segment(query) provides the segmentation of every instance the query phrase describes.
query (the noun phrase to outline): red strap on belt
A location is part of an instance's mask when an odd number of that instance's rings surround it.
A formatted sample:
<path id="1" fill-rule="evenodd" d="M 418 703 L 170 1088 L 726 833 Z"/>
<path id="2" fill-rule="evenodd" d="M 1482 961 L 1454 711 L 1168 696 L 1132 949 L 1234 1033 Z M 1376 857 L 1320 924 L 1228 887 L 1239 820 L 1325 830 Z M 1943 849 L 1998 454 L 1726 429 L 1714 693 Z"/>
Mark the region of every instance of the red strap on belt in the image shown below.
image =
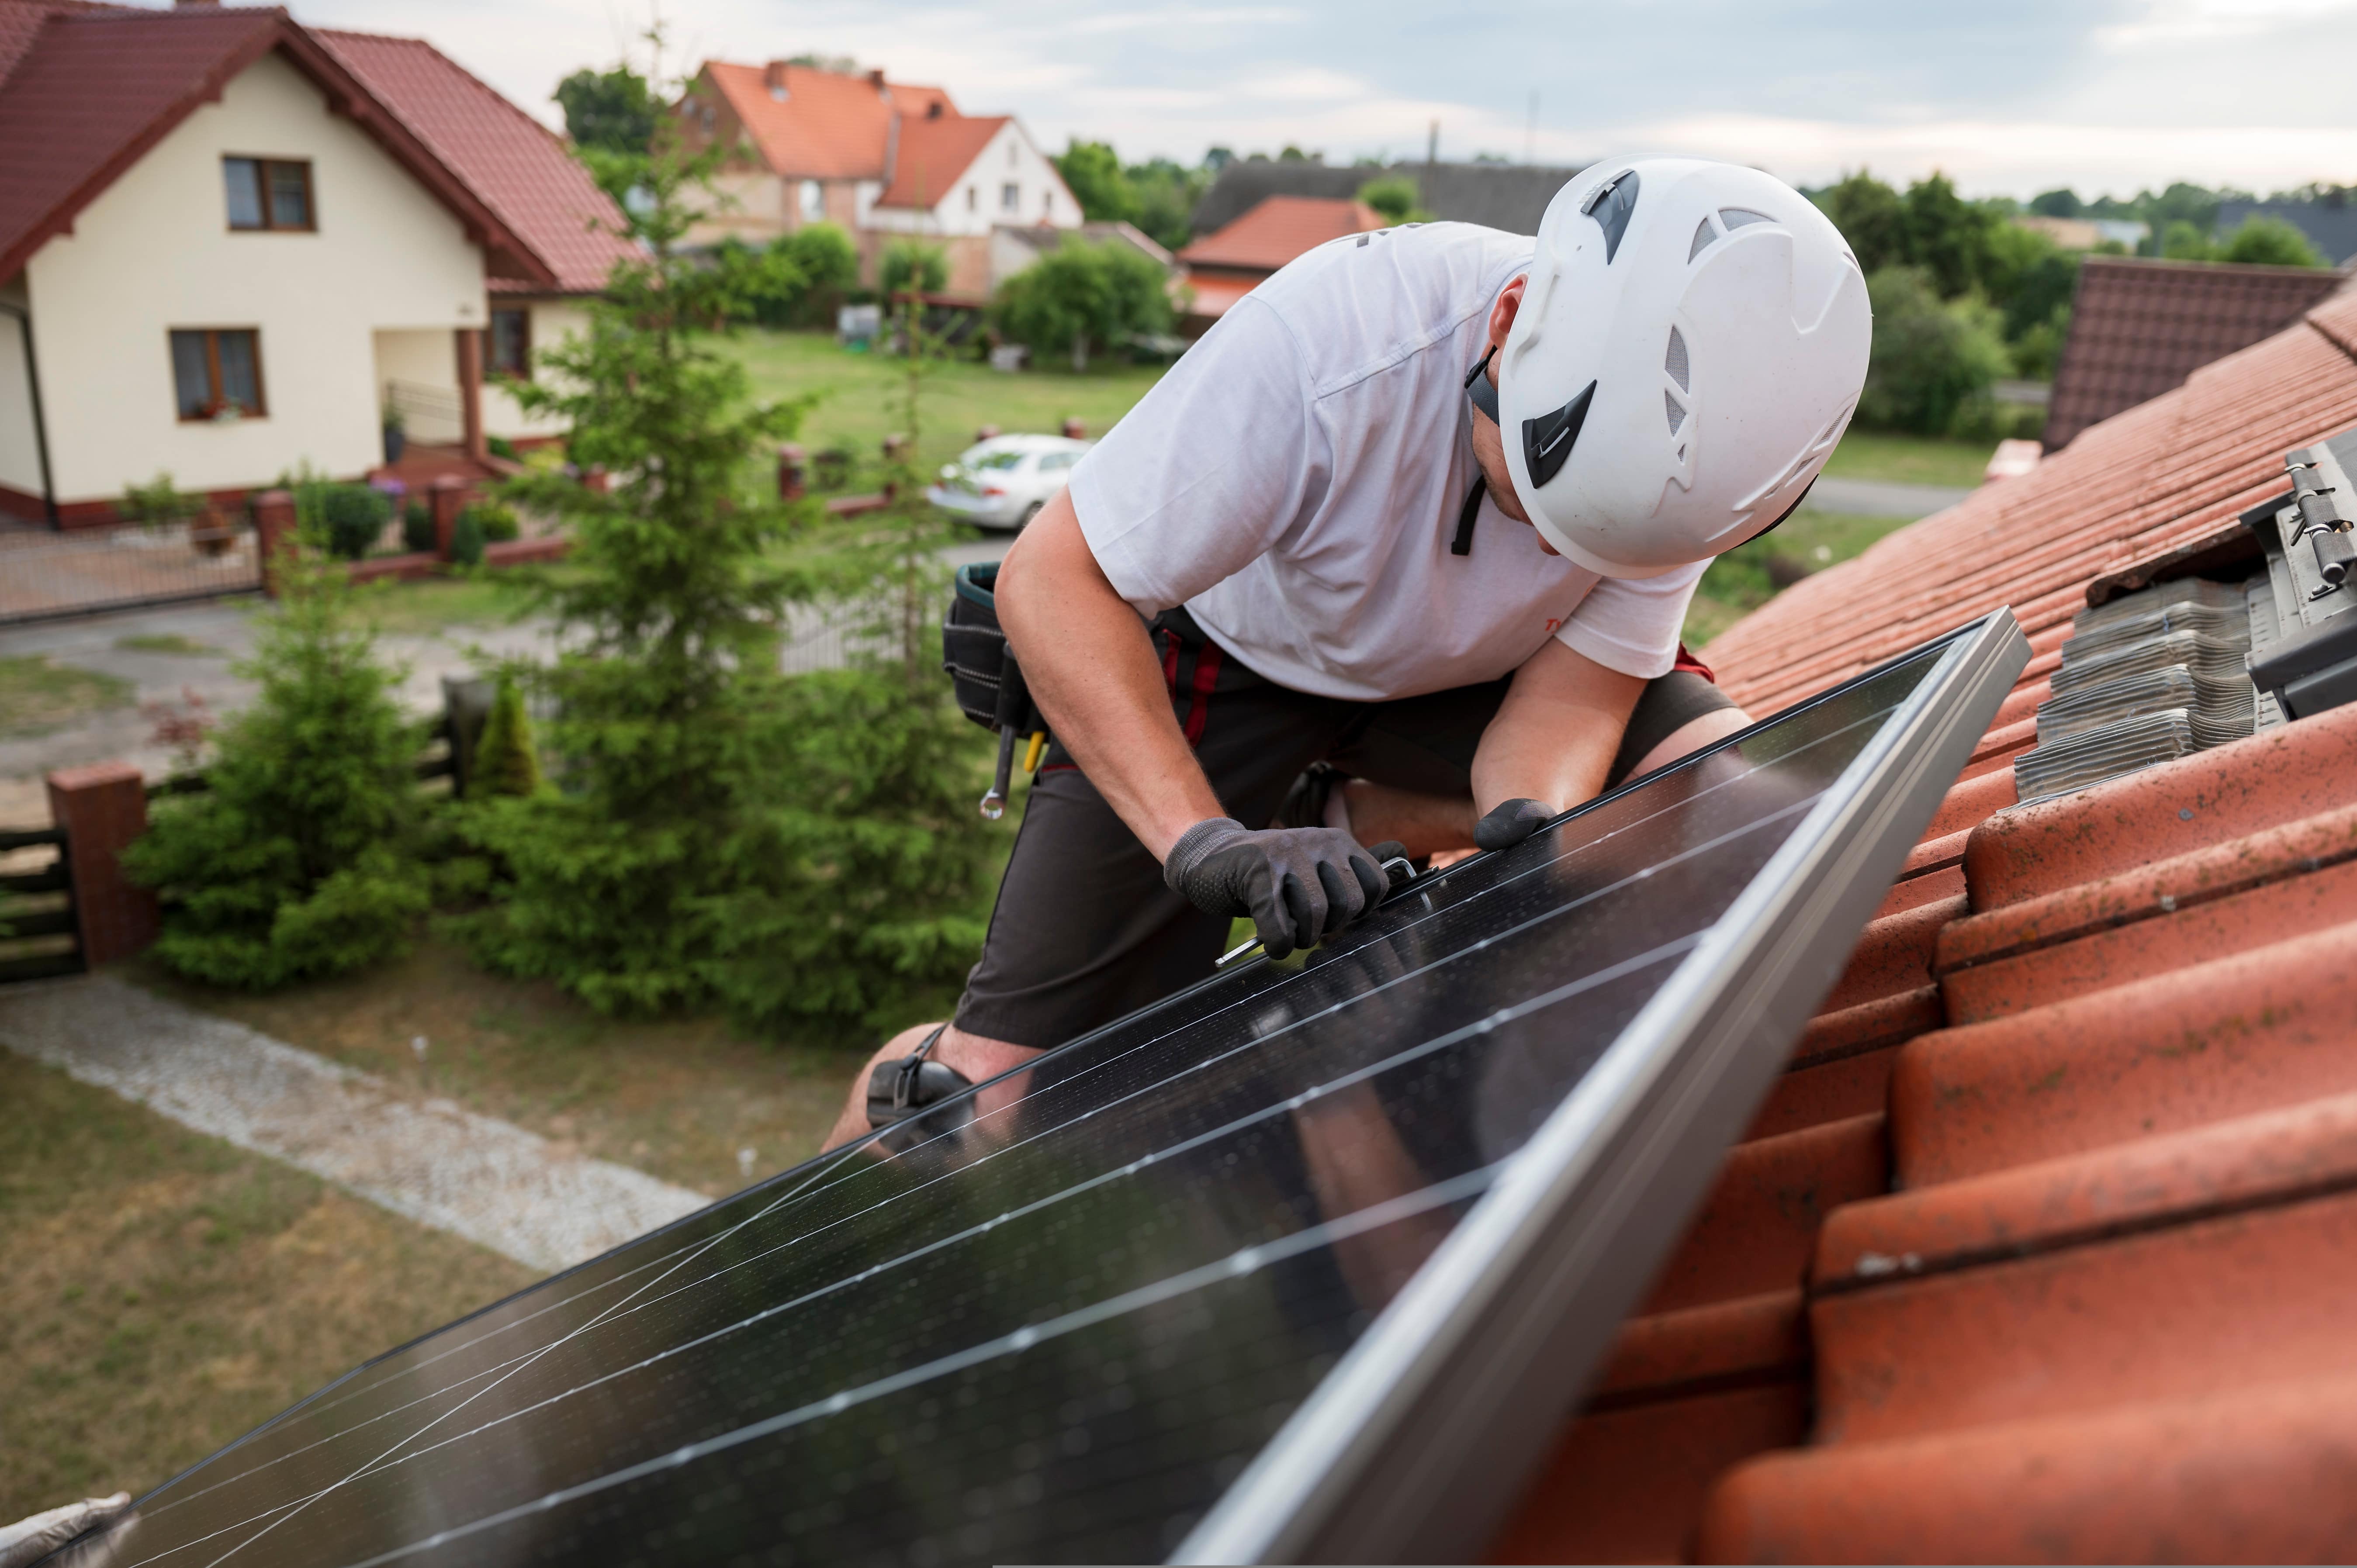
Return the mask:
<path id="1" fill-rule="evenodd" d="M 1695 674 L 1716 685 L 1716 678 L 1712 670 L 1688 650 L 1682 641 L 1677 648 L 1673 671 L 1683 671 Z"/>

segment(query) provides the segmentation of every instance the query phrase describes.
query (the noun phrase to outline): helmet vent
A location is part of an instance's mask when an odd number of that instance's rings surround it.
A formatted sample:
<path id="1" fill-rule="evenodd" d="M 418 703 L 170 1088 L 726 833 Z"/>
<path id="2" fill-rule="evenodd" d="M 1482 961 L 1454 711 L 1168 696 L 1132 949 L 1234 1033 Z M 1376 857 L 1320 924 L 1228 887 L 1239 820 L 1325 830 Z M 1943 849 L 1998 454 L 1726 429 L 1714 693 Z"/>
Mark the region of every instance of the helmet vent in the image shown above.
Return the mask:
<path id="1" fill-rule="evenodd" d="M 1614 260 L 1631 217 L 1638 199 L 1641 182 L 1637 171 L 1631 169 L 1607 182 L 1588 198 L 1581 209 L 1598 222 L 1603 231 L 1608 267 Z"/>
<path id="2" fill-rule="evenodd" d="M 1698 224 L 1691 242 L 1688 260 L 1689 263 L 1714 242 L 1718 234 L 1706 215 Z"/>
<path id="3" fill-rule="evenodd" d="M 1556 476 L 1570 455 L 1582 428 L 1598 385 L 1593 381 L 1566 404 L 1552 413 L 1524 421 L 1523 430 L 1527 470 L 1534 489 L 1542 489 Z"/>
<path id="4" fill-rule="evenodd" d="M 1753 210 L 1738 209 L 1720 209 L 1719 218 L 1726 228 L 1731 231 L 1749 224 L 1773 221 L 1766 215 Z"/>
<path id="5" fill-rule="evenodd" d="M 1665 365 L 1667 373 L 1682 392 L 1691 392 L 1689 360 L 1687 347 L 1679 329 L 1674 326 L 1670 329 Z"/>
<path id="6" fill-rule="evenodd" d="M 1670 435 L 1674 437 L 1682 426 L 1687 412 L 1677 401 L 1674 395 L 1664 392 L 1663 395 Z"/>

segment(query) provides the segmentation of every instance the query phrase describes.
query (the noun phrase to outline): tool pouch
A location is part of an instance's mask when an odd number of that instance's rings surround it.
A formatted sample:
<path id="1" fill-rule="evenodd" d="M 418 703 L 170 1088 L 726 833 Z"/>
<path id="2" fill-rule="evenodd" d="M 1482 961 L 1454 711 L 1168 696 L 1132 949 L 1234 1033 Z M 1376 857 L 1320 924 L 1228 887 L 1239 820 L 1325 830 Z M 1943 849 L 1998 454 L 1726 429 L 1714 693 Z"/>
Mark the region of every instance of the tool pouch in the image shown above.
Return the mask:
<path id="1" fill-rule="evenodd" d="M 993 591 L 999 563 L 962 565 L 955 573 L 953 592 L 942 623 L 943 668 L 951 678 L 956 704 L 966 716 L 994 732 L 1014 731 L 1025 735 L 1047 728 L 1030 698 L 996 614 Z"/>

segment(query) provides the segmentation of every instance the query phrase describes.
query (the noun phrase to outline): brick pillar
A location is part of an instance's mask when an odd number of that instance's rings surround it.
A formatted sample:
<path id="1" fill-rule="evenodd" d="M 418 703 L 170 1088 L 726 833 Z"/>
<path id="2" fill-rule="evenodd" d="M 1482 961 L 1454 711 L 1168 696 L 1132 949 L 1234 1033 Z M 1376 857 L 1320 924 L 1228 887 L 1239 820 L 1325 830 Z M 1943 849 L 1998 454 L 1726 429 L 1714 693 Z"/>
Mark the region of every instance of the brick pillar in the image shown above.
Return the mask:
<path id="1" fill-rule="evenodd" d="M 479 463 L 487 461 L 489 455 L 482 421 L 481 396 L 483 375 L 482 334 L 479 329 L 460 328 L 455 330 L 457 365 L 461 403 L 463 447 L 468 456 Z"/>
<path id="2" fill-rule="evenodd" d="M 583 487 L 595 494 L 608 494 L 611 478 L 603 465 L 593 464 L 582 474 L 581 480 Z"/>
<path id="3" fill-rule="evenodd" d="M 289 491 L 277 489 L 256 497 L 253 505 L 263 585 L 265 594 L 274 597 L 277 595 L 277 564 L 282 553 L 294 547 L 296 525 L 295 499 Z"/>
<path id="4" fill-rule="evenodd" d="M 974 431 L 974 439 L 977 444 L 994 439 L 1002 434 L 1000 427 L 995 424 L 983 424 Z"/>
<path id="5" fill-rule="evenodd" d="M 429 487 L 429 500 L 435 526 L 436 553 L 438 559 L 447 562 L 452 560 L 456 521 L 467 499 L 467 483 L 454 475 L 444 474 L 433 480 Z"/>
<path id="6" fill-rule="evenodd" d="M 1067 439 L 1081 440 L 1086 439 L 1086 426 L 1084 422 L 1077 417 L 1068 417 L 1062 423 L 1061 433 Z"/>
<path id="7" fill-rule="evenodd" d="M 85 964 L 93 968 L 139 952 L 154 940 L 158 928 L 158 908 L 155 893 L 130 885 L 118 864 L 121 851 L 142 835 L 148 825 L 144 775 L 126 763 L 112 762 L 49 772 L 46 784 L 53 820 L 68 835 L 67 849 L 81 943 Z"/>
<path id="8" fill-rule="evenodd" d="M 806 453 L 798 444 L 787 443 L 779 446 L 777 458 L 777 494 L 781 502 L 801 499 L 806 494 Z"/>

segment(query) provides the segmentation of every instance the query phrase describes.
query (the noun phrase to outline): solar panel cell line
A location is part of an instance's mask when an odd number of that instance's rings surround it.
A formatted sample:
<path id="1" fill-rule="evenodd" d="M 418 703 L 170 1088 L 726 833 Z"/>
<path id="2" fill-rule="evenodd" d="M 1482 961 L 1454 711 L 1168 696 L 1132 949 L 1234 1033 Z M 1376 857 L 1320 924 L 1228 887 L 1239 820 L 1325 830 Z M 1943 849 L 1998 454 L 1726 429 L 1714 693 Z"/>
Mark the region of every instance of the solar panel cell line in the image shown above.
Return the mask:
<path id="1" fill-rule="evenodd" d="M 1744 1071 L 1710 1067 L 1724 1103 L 1679 1113 L 1709 1146 L 1658 1214 L 1625 1203 L 1585 1230 L 1621 1239 L 1539 1306 L 1569 1321 L 1603 1316 L 1586 1347 L 1517 1371 L 1543 1399 L 1494 1402 L 1505 1424 L 1558 1420 L 1613 1321 L 1632 1302 L 1838 962 L 1888 876 L 2027 653 L 2003 614 L 1566 816 L 1524 844 L 1423 880 L 1306 961 L 1251 963 L 1120 1021 L 891 1132 L 774 1178 L 370 1363 L 139 1500 L 127 1522 L 60 1555 L 75 1564 L 980 1563 L 1323 1551 L 1334 1511 L 1378 1483 L 1468 1553 L 1480 1549 L 1482 1507 L 1436 1509 L 1418 1488 L 1443 1482 L 1469 1497 L 1460 1451 L 1425 1452 L 1449 1413 L 1415 1355 L 1461 1349 L 1483 1281 L 1517 1285 L 1490 1241 L 1501 1200 L 1561 1186 L 1565 1122 L 1587 1098 L 1630 1104 L 1623 1080 L 1674 1083 L 1673 1046 L 1708 1036 L 1676 1021 L 1715 997 L 1746 1006 Z M 1800 954 L 1797 990 L 1727 993 L 1778 941 Z M 1471 1267 L 1424 1265 L 1449 1247 Z"/>

